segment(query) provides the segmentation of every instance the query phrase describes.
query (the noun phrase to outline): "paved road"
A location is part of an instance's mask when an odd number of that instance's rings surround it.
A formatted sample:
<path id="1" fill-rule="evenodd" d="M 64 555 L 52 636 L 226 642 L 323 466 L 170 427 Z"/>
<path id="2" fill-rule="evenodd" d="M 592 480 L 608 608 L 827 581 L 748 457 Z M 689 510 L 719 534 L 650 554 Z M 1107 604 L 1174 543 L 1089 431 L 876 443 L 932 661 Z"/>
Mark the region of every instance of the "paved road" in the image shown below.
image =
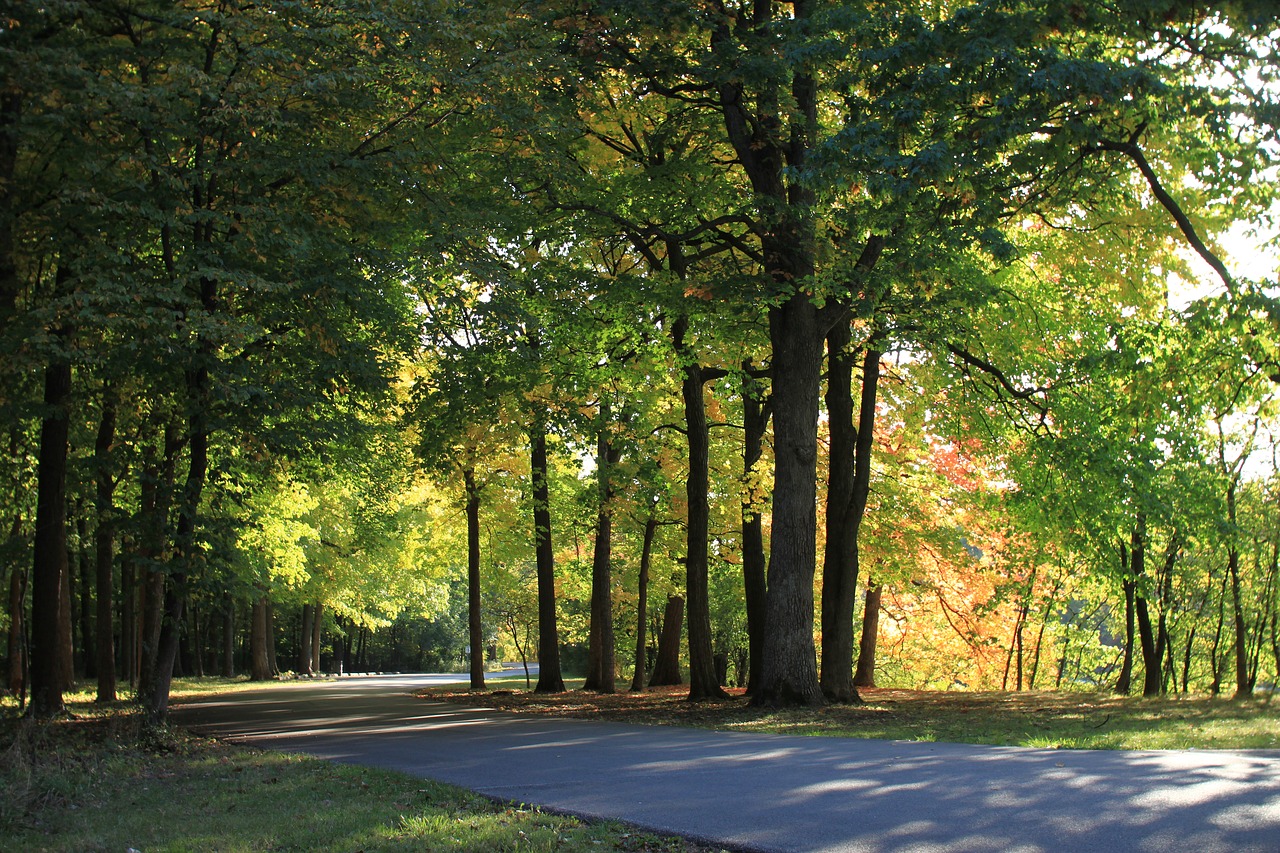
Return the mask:
<path id="1" fill-rule="evenodd" d="M 173 708 L 173 721 L 214 735 L 354 764 L 380 766 L 464 786 L 491 796 L 585 816 L 619 819 L 649 829 L 750 851 L 892 853 L 1169 851 L 1277 853 L 1280 849 L 1280 751 L 1164 752 L 1070 751 L 761 735 L 530 717 L 419 700 L 409 693 L 443 676 L 374 676 L 311 684 L 297 682 Z"/>

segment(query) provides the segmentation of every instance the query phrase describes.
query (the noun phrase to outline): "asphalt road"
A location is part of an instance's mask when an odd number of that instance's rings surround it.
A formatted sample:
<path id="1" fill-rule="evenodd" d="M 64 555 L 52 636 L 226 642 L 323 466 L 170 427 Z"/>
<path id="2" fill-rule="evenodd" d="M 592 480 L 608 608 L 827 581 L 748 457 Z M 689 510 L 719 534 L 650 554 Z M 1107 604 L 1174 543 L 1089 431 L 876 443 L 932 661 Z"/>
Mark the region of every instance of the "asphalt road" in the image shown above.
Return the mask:
<path id="1" fill-rule="evenodd" d="M 735 849 L 755 851 L 856 851 L 860 853 L 1017 853 L 1121 851 L 1280 852 L 1280 750 L 1155 752 L 1067 751 L 946 744 L 761 735 L 530 717 L 415 699 L 410 691 L 459 676 L 354 676 L 334 682 L 284 684 L 172 708 L 172 721 L 217 736 L 358 765 L 383 767 L 460 785 L 491 796 L 582 816 L 617 819 L 661 833 L 678 834 Z"/>

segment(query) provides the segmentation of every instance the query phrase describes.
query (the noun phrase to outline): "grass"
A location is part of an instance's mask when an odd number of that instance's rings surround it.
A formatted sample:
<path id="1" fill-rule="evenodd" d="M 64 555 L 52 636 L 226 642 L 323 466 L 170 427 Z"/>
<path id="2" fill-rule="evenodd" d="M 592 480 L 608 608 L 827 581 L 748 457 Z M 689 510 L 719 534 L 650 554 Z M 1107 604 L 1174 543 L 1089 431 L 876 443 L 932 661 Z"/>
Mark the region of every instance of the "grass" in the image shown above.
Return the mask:
<path id="1" fill-rule="evenodd" d="M 1269 696 L 1240 701 L 1205 696 L 1149 699 L 1080 692 L 933 692 L 886 689 L 862 690 L 863 704 L 809 709 L 770 710 L 751 707 L 738 690 L 727 701 L 689 703 L 684 688 L 664 688 L 637 694 L 598 695 L 576 691 L 548 696 L 502 689 L 474 695 L 459 687 L 424 690 L 421 696 L 527 713 L 579 717 L 648 724 L 673 724 L 725 730 L 915 741 L 941 741 L 1036 747 L 1086 749 L 1280 749 L 1280 702 Z"/>
<path id="2" fill-rule="evenodd" d="M 357 851 L 648 851 L 652 853 L 692 853 L 709 849 L 679 839 L 663 838 L 615 824 L 585 822 L 523 806 L 496 803 L 462 789 L 391 772 L 342 765 L 304 757 L 229 745 L 176 730 L 143 736 L 139 717 L 127 704 L 96 708 L 86 694 L 67 696 L 74 716 L 43 723 L 19 717 L 11 702 L 0 720 L 0 850 L 47 851 L 255 851 L 278 850 Z M 208 693 L 210 684 L 185 683 L 177 687 L 185 695 Z"/>

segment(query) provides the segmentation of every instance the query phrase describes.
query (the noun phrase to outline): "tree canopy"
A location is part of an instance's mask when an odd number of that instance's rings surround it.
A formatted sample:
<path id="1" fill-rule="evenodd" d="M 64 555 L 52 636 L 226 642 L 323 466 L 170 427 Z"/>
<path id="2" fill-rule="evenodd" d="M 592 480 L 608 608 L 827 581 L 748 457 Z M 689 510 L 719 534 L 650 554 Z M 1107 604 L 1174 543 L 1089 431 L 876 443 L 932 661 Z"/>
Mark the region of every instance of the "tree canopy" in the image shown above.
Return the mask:
<path id="1" fill-rule="evenodd" d="M 48 716 L 75 675 L 120 671 L 155 722 L 163 721 L 172 672 L 243 666 L 242 644 L 267 677 L 277 646 L 306 673 L 386 661 L 470 665 L 475 690 L 494 655 L 541 659 L 540 690 L 563 690 L 561 667 L 610 692 L 619 670 L 688 678 L 691 700 L 717 700 L 731 679 L 764 705 L 857 701 L 856 676 L 930 686 L 1058 683 L 1145 690 L 1253 690 L 1280 670 L 1280 540 L 1266 521 L 1275 480 L 1275 389 L 1280 377 L 1276 242 L 1280 19 L 1269 4 L 909 2 L 860 5 L 821 0 L 314 3 L 214 0 L 15 3 L 0 33 L 0 407 L 7 425 L 3 498 L 11 687 Z"/>

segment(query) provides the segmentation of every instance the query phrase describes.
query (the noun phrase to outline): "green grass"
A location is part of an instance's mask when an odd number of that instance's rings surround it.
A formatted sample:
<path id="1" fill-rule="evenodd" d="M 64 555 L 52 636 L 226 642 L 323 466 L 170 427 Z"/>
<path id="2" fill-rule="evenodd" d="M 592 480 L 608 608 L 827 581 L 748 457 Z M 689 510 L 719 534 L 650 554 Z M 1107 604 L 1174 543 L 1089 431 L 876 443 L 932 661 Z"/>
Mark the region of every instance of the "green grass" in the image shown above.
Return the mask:
<path id="1" fill-rule="evenodd" d="M 588 823 L 526 807 L 496 803 L 461 789 L 391 772 L 341 765 L 304 757 L 228 745 L 175 730 L 142 736 L 139 716 L 126 706 L 99 708 L 70 696 L 74 717 L 39 723 L 18 717 L 11 706 L 0 723 L 0 850 L 47 851 L 255 851 L 278 850 L 359 851 L 647 851 L 671 853 L 706 850 L 681 840 L 661 838 L 615 824 Z M 198 684 L 179 688 L 204 693 Z"/>
<path id="2" fill-rule="evenodd" d="M 882 689 L 863 690 L 864 704 L 807 709 L 770 710 L 751 707 L 740 694 L 724 702 L 688 703 L 686 688 L 665 688 L 642 693 L 605 696 L 574 692 L 545 697 L 521 691 L 496 691 L 487 695 L 443 688 L 424 691 L 424 695 L 525 713 L 600 719 L 647 724 L 671 724 L 725 730 L 804 735 L 1082 749 L 1280 749 L 1280 701 L 1269 695 L 1241 701 L 1204 696 L 1148 699 L 1082 692 L 937 692 Z"/>
<path id="3" fill-rule="evenodd" d="M 816 735 L 1079 749 L 1280 749 L 1280 705 L 1265 699 L 1234 701 L 1204 697 L 1169 699 L 1145 699 L 1096 694 L 1050 693 L 1002 694 L 998 693 L 903 696 L 896 691 L 867 691 L 867 704 L 853 708 L 831 708 L 814 713 L 776 712 L 734 725 L 734 729 Z"/>

